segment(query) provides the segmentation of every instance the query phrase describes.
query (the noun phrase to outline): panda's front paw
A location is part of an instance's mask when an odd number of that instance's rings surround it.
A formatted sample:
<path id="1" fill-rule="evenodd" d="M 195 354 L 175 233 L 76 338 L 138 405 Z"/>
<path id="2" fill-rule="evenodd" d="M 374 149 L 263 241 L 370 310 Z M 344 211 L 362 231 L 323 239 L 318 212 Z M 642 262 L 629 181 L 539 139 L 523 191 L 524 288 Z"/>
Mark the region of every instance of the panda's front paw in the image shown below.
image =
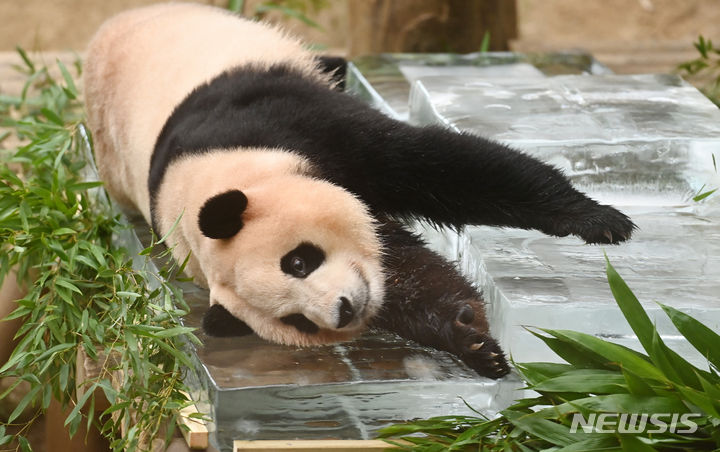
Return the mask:
<path id="1" fill-rule="evenodd" d="M 492 378 L 499 378 L 507 374 L 510 369 L 504 354 L 502 350 L 495 340 L 487 334 L 480 334 L 468 327 L 464 327 L 469 331 L 465 331 L 459 335 L 464 337 L 459 347 L 458 357 L 480 375 Z"/>
<path id="2" fill-rule="evenodd" d="M 501 348 L 489 334 L 481 332 L 474 324 L 474 311 L 471 306 L 466 305 L 458 312 L 453 329 L 457 356 L 480 375 L 492 378 L 499 378 L 507 374 L 510 369 Z"/>
<path id="3" fill-rule="evenodd" d="M 587 244 L 616 244 L 630 238 L 636 226 L 625 214 L 612 207 L 604 205 L 599 205 L 586 214 L 583 219 L 576 224 L 574 233 L 583 239 Z"/>

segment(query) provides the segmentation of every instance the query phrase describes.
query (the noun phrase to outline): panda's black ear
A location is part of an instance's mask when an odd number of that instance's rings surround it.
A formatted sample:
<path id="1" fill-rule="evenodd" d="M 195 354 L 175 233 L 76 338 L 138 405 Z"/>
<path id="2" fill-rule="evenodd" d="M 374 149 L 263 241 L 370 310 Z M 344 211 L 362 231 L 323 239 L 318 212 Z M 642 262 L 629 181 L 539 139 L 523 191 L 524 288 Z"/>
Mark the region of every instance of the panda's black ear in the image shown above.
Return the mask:
<path id="1" fill-rule="evenodd" d="M 239 232 L 243 226 L 242 215 L 246 208 L 248 201 L 244 193 L 239 190 L 232 190 L 216 195 L 207 200 L 200 210 L 198 220 L 198 224 L 202 234 L 209 238 L 216 239 L 226 239 L 232 237 Z"/>

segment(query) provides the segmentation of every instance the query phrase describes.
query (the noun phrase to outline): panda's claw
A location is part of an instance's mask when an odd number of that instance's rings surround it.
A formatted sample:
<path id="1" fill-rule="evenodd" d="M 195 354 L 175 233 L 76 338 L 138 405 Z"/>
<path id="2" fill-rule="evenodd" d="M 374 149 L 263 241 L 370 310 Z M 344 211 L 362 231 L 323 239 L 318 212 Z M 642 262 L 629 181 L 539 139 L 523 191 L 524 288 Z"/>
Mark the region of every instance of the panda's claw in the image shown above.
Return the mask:
<path id="1" fill-rule="evenodd" d="M 495 340 L 486 333 L 482 333 L 470 326 L 465 326 L 456 330 L 457 338 L 461 338 L 457 355 L 463 362 L 481 375 L 492 378 L 499 378 L 507 374 L 510 369 L 507 363 L 503 352 Z"/>
<path id="2" fill-rule="evenodd" d="M 606 230 L 604 233 L 604 236 L 608 239 L 608 243 L 613 243 L 613 236 L 611 231 L 610 230 Z"/>
<path id="3" fill-rule="evenodd" d="M 593 244 L 616 244 L 628 240 L 637 226 L 623 213 L 610 206 L 599 206 L 583 218 L 576 222 L 577 226 L 572 228 L 578 230 L 574 233 L 581 237 L 586 243 Z"/>

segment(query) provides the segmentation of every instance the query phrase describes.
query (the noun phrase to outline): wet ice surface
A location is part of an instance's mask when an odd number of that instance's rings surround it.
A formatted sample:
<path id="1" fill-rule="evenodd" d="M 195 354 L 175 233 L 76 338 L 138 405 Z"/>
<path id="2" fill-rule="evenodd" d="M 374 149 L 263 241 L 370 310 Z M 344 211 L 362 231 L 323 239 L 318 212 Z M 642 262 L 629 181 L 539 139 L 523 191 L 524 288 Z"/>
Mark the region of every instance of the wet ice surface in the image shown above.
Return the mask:
<path id="1" fill-rule="evenodd" d="M 698 192 L 720 186 L 711 156 L 720 154 L 720 112 L 708 99 L 680 79 L 670 75 L 608 76 L 561 76 L 543 79 L 478 79 L 474 77 L 419 77 L 412 89 L 410 120 L 416 124 L 441 124 L 459 130 L 467 130 L 517 147 L 562 169 L 577 187 L 603 203 L 616 205 L 633 219 L 639 227 L 632 240 L 617 246 L 588 246 L 575 237 L 552 238 L 535 231 L 481 227 L 467 228 L 457 239 L 457 257 L 463 271 L 484 290 L 493 331 L 516 361 L 558 361 L 553 353 L 523 329 L 522 325 L 583 331 L 637 348 L 637 342 L 615 303 L 606 282 L 604 252 L 655 320 L 664 340 L 698 365 L 707 365 L 679 335 L 656 303 L 668 304 L 696 317 L 714 330 L 720 330 L 720 204 L 716 195 L 699 204 L 691 200 Z"/>
<path id="2" fill-rule="evenodd" d="M 404 120 L 408 117 L 408 102 L 411 85 L 418 78 L 431 76 L 452 77 L 460 75 L 470 75 L 483 78 L 494 77 L 542 77 L 563 74 L 592 74 L 609 73 L 608 69 L 597 62 L 589 55 L 584 53 L 517 54 L 507 52 L 490 52 L 463 55 L 451 54 L 385 54 L 355 58 L 348 67 L 347 90 L 365 100 L 390 116 Z"/>

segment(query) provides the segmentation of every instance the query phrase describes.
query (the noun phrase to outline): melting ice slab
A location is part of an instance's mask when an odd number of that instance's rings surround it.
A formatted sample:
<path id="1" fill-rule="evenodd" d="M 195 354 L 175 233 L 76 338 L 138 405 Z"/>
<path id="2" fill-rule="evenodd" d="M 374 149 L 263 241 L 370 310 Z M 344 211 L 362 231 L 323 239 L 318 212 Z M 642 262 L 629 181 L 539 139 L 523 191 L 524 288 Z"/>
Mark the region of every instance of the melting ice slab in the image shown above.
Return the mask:
<path id="1" fill-rule="evenodd" d="M 459 129 L 471 130 L 499 140 L 526 143 L 550 142 L 572 144 L 593 142 L 612 143 L 632 141 L 654 141 L 677 138 L 714 139 L 720 131 L 717 107 L 698 91 L 678 77 L 671 75 L 625 75 L 583 76 L 568 75 L 548 78 L 486 78 L 462 76 L 417 78 L 411 96 L 411 121 L 419 123 L 432 122 L 443 122 Z"/>
<path id="2" fill-rule="evenodd" d="M 502 141 L 563 169 L 576 186 L 598 200 L 621 207 L 640 227 L 631 241 L 617 246 L 586 246 L 577 238 L 552 238 L 535 231 L 481 227 L 469 228 L 458 237 L 458 259 L 464 272 L 482 287 L 489 305 L 490 322 L 502 345 L 520 362 L 558 359 L 543 345 L 523 329 L 522 325 L 582 331 L 637 347 L 637 342 L 612 298 L 606 279 L 603 251 L 649 311 L 665 340 L 699 365 L 706 364 L 677 333 L 655 302 L 665 303 L 689 313 L 718 332 L 720 324 L 720 201 L 712 196 L 699 205 L 690 199 L 701 190 L 720 186 L 720 179 L 713 166 L 713 154 L 720 154 L 720 112 L 707 98 L 677 77 L 666 75 L 608 76 L 560 76 L 541 79 L 531 78 L 419 77 L 413 86 L 409 119 L 416 124 L 439 124 Z"/>
<path id="3" fill-rule="evenodd" d="M 517 361 L 556 361 L 554 354 L 521 327 L 528 326 L 581 331 L 637 348 L 636 340 L 614 301 L 606 279 L 604 252 L 640 300 L 657 326 L 664 341 L 700 366 L 706 364 L 678 334 L 657 303 L 670 305 L 697 318 L 715 331 L 720 331 L 720 230 L 718 218 L 698 213 L 696 209 L 633 206 L 623 209 L 640 226 L 635 237 L 625 245 L 607 247 L 584 245 L 579 239 L 548 237 L 539 232 L 485 227 L 468 228 L 461 237 L 460 265 L 466 274 L 482 285 L 486 298 L 490 303 L 489 318 L 500 341 Z"/>
<path id="4" fill-rule="evenodd" d="M 462 55 L 454 54 L 385 54 L 361 57 L 353 60 L 349 65 L 346 86 L 348 91 L 365 100 L 388 115 L 397 119 L 406 120 L 408 116 L 408 102 L 411 84 L 418 79 L 431 76 L 452 77 L 461 75 L 479 78 L 498 77 L 509 78 L 528 77 L 539 78 L 561 74 L 591 74 L 610 73 L 609 69 L 596 62 L 590 55 L 578 52 L 572 53 L 520 54 L 507 52 L 488 52 Z"/>

